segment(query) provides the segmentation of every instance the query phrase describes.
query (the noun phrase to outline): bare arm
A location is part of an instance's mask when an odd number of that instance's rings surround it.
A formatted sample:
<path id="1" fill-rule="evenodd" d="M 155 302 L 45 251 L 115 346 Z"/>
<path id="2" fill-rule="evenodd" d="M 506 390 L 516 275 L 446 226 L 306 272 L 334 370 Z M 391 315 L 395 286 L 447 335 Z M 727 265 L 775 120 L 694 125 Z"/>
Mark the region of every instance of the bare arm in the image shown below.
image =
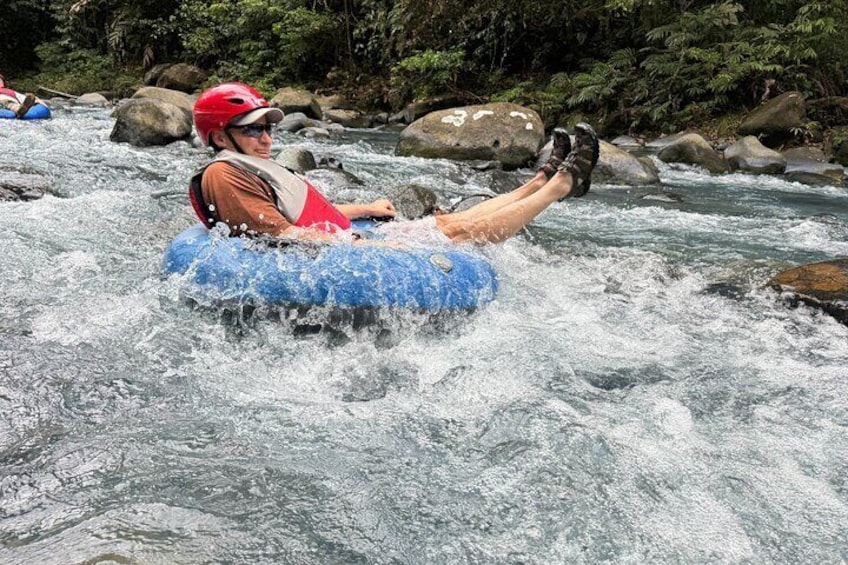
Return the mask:
<path id="1" fill-rule="evenodd" d="M 390 201 L 386 199 L 379 199 L 369 204 L 336 204 L 335 207 L 345 215 L 348 219 L 353 219 L 375 217 L 396 217 L 396 210 Z"/>

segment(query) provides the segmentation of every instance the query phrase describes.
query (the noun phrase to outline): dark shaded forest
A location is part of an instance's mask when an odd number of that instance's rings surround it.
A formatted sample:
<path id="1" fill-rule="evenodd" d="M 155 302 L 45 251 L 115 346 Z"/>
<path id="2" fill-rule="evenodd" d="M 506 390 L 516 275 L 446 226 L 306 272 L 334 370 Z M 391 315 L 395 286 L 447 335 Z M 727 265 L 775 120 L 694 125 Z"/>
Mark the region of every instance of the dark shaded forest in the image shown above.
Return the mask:
<path id="1" fill-rule="evenodd" d="M 736 115 L 783 91 L 799 90 L 811 99 L 848 95 L 848 9 L 845 2 L 800 0 L 746 1 L 676 0 L 564 0 L 545 2 L 522 0 L 396 0 L 148 0 L 11 0 L 0 18 L 0 68 L 19 90 L 40 85 L 75 94 L 90 91 L 132 92 L 152 65 L 170 62 L 190 62 L 209 72 L 209 83 L 234 79 L 254 84 L 269 95 L 281 86 L 301 86 L 314 91 L 343 93 L 363 108 L 395 110 L 412 101 L 449 93 L 467 101 L 512 101 L 535 108 L 550 126 L 574 115 L 587 115 L 617 132 L 672 131 Z"/>

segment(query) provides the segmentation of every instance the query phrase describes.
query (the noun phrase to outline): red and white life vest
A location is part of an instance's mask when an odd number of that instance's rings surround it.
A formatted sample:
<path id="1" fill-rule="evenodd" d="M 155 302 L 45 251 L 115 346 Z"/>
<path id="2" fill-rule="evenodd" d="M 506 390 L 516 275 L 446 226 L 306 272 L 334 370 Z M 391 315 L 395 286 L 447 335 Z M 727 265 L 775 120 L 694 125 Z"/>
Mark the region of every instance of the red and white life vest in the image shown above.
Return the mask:
<path id="1" fill-rule="evenodd" d="M 276 207 L 287 220 L 297 227 L 312 227 L 331 233 L 341 229 L 349 229 L 351 225 L 350 220 L 335 207 L 310 183 L 274 161 L 245 155 L 227 150 L 221 150 L 216 157 L 193 176 L 190 183 L 190 199 L 195 212 L 208 228 L 220 220 L 209 208 L 203 197 L 201 185 L 202 175 L 208 166 L 216 162 L 224 162 L 255 175 L 270 185 L 274 195 Z"/>
<path id="2" fill-rule="evenodd" d="M 25 96 L 11 89 L 3 87 L 0 87 L 0 96 L 13 101 L 17 103 L 22 103 Z"/>

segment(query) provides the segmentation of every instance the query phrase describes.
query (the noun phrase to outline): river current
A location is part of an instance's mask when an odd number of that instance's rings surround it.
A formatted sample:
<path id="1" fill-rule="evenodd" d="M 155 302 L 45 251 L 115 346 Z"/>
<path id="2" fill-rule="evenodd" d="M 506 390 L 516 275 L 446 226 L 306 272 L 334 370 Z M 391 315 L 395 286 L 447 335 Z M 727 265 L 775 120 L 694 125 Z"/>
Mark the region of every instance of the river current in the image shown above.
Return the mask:
<path id="1" fill-rule="evenodd" d="M 49 122 L 0 122 L 0 164 L 45 175 L 58 193 L 35 201 L 0 204 L 0 564 L 184 564 L 204 563 L 361 564 L 510 563 L 845 563 L 848 558 L 848 328 L 809 308 L 790 309 L 762 286 L 773 274 L 796 265 L 848 255 L 848 188 L 791 184 L 779 178 L 736 174 L 719 176 L 659 163 L 662 187 L 634 188 L 598 183 L 584 199 L 554 204 L 521 236 L 485 250 L 501 278 L 497 300 L 469 316 L 442 324 L 395 313 L 391 344 L 381 343 L 371 331 L 347 329 L 343 340 L 323 333 L 301 335 L 271 317 L 236 323 L 214 309 L 193 308 L 180 298 L 180 280 L 160 278 L 162 251 L 176 234 L 196 222 L 186 196 L 187 179 L 209 154 L 185 142 L 147 149 L 112 143 L 110 110 L 57 107 Z M 371 199 L 407 182 L 429 186 L 446 201 L 487 190 L 495 177 L 449 161 L 395 157 L 394 134 L 350 131 L 325 141 L 278 133 L 274 145 L 301 144 L 318 156 L 333 156 L 365 182 L 361 187 L 324 186 L 331 195 Z"/>

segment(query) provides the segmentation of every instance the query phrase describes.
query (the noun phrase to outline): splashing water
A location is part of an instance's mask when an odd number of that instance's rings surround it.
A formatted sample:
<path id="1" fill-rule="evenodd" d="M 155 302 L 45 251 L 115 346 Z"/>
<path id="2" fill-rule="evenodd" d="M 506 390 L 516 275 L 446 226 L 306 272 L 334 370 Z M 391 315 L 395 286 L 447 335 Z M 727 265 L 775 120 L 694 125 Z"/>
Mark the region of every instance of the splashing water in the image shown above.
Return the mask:
<path id="1" fill-rule="evenodd" d="M 341 339 L 295 334 L 290 325 L 269 318 L 234 327 L 213 310 L 189 308 L 179 297 L 179 281 L 160 279 L 161 254 L 172 237 L 195 222 L 185 192 L 189 176 L 209 155 L 186 143 L 143 149 L 108 142 L 113 121 L 106 110 L 57 108 L 51 121 L 0 123 L 0 167 L 25 168 L 48 178 L 57 194 L 27 203 L 0 203 L 0 267 L 0 562 L 5 563 L 840 563 L 848 559 L 848 329 L 808 308 L 789 310 L 761 285 L 775 272 L 799 264 L 848 255 L 848 196 L 842 187 L 806 187 L 774 177 L 719 176 L 659 163 L 663 188 L 637 189 L 598 184 L 586 198 L 553 205 L 521 236 L 486 251 L 500 275 L 500 296 L 487 308 L 447 324 L 394 312 L 384 321 L 394 335 L 388 344 L 368 331 L 346 331 Z M 366 201 L 410 181 L 434 188 L 444 199 L 488 190 L 492 178 L 455 162 L 394 157 L 392 134 L 350 132 L 329 142 L 278 134 L 276 144 L 303 144 L 317 155 L 333 155 L 366 183 L 352 194 Z"/>

